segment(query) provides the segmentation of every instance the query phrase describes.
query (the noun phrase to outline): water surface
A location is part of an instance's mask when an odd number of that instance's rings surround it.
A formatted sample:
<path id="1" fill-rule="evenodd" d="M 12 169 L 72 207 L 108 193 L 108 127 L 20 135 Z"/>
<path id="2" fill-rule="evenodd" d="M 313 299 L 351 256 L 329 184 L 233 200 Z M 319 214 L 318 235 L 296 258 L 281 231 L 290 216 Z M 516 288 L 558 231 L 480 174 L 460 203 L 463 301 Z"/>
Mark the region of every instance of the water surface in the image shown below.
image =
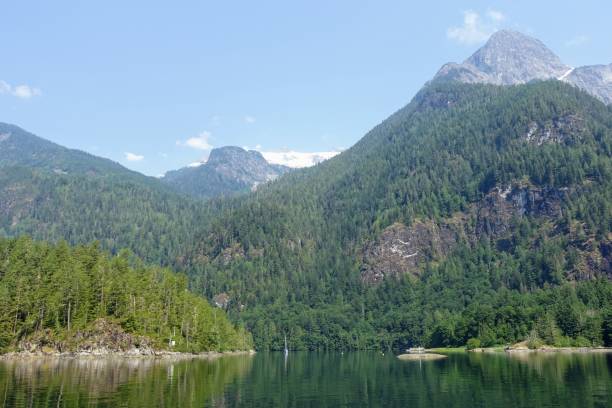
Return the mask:
<path id="1" fill-rule="evenodd" d="M 282 353 L 259 353 L 254 356 L 230 356 L 211 361 L 197 359 L 185 361 L 139 359 L 53 359 L 14 361 L 0 361 L 0 407 L 207 407 L 266 407 L 275 406 L 298 407 L 492 407 L 612 407 L 612 354 L 564 354 L 542 353 L 522 355 L 490 354 L 455 354 L 444 360 L 423 362 L 401 361 L 392 356 L 373 352 L 335 353 L 300 353 L 291 353 L 286 360 Z"/>

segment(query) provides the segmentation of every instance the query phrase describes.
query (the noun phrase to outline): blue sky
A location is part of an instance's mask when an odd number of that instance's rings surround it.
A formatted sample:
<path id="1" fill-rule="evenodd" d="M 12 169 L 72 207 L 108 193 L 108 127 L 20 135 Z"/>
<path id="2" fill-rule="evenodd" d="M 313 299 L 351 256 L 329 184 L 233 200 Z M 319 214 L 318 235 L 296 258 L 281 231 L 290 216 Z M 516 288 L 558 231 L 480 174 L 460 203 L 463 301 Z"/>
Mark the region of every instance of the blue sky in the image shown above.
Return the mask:
<path id="1" fill-rule="evenodd" d="M 498 28 L 514 28 L 539 38 L 566 62 L 574 66 L 612 62 L 612 5 L 604 1 L 560 2 L 556 1 L 420 2 L 396 1 L 197 1 L 149 2 L 132 1 L 76 2 L 22 0 L 2 3 L 0 86 L 0 121 L 17 124 L 38 135 L 61 144 L 104 156 L 152 176 L 205 157 L 210 146 L 237 145 L 266 150 L 327 151 L 349 147 L 380 121 L 405 104 L 444 62 L 463 60 L 483 43 L 489 33 Z"/>

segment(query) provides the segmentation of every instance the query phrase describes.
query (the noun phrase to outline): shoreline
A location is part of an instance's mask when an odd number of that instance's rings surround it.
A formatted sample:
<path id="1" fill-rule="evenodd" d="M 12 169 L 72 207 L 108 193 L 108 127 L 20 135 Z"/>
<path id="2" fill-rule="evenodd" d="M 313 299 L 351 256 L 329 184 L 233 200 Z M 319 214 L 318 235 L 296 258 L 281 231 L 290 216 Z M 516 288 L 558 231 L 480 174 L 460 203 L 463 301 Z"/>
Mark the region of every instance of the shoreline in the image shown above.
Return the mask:
<path id="1" fill-rule="evenodd" d="M 15 360 L 44 359 L 52 358 L 61 359 L 85 359 L 108 358 L 113 358 L 154 359 L 175 359 L 179 360 L 196 359 L 203 359 L 212 360 L 223 357 L 230 356 L 252 355 L 256 354 L 256 350 L 233 351 L 221 352 L 213 351 L 197 353 L 180 352 L 176 352 L 161 350 L 148 353 L 141 353 L 133 350 L 121 352 L 111 351 L 83 352 L 85 351 L 71 352 L 53 352 L 49 353 L 39 352 L 31 352 L 25 351 L 0 354 L 0 361 Z"/>
<path id="2" fill-rule="evenodd" d="M 612 353 L 612 347 L 560 347 L 544 346 L 536 349 L 532 349 L 519 347 L 515 348 L 493 347 L 486 347 L 469 350 L 463 347 L 453 348 L 436 348 L 426 349 L 425 352 L 440 353 L 490 353 L 540 353 Z"/>

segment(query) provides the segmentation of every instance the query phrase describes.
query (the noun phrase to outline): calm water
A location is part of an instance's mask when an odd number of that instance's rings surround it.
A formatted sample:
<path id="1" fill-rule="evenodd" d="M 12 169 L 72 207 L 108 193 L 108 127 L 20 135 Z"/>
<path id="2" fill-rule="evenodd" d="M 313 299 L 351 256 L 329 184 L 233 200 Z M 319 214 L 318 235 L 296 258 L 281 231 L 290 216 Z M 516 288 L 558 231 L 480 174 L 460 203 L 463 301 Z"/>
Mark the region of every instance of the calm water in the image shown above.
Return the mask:
<path id="1" fill-rule="evenodd" d="M 453 355 L 443 361 L 415 362 L 400 361 L 393 356 L 367 352 L 345 353 L 305 353 L 291 353 L 286 361 L 281 353 L 260 353 L 254 356 L 225 357 L 214 361 L 199 360 L 174 362 L 158 360 L 121 359 L 80 360 L 41 360 L 25 362 L 0 362 L 0 407 L 82 406 L 169 407 L 229 407 L 236 406 L 259 407 L 281 406 L 294 407 L 358 407 L 362 406 L 405 407 L 612 407 L 612 355 L 598 354 L 543 354 L 518 356 L 473 354 Z"/>

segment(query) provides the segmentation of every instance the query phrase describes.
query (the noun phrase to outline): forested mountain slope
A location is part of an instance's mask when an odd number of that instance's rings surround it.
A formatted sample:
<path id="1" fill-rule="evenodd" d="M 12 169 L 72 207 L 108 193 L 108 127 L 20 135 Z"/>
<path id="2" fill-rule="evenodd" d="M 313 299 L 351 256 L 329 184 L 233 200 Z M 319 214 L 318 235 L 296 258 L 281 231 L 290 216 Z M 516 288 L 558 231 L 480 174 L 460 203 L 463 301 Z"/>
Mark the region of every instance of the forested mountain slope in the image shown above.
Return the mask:
<path id="1" fill-rule="evenodd" d="M 98 157 L 79 150 L 69 149 L 34 135 L 17 126 L 4 123 L 0 123 L 0 168 L 18 166 L 49 171 L 59 175 L 68 174 L 79 174 L 92 176 L 99 175 L 119 174 L 125 177 L 131 177 L 139 179 L 146 179 L 146 177 L 136 172 L 131 171 L 117 163 L 110 160 Z"/>
<path id="2" fill-rule="evenodd" d="M 30 235 L 37 239 L 53 241 L 64 239 L 73 245 L 99 241 L 105 249 L 116 252 L 125 247 L 132 249 L 136 254 L 150 262 L 171 266 L 186 250 L 185 242 L 190 242 L 198 227 L 207 220 L 206 209 L 186 197 L 173 192 L 156 180 L 139 175 L 143 180 L 112 174 L 93 176 L 78 174 L 62 174 L 25 167 L 0 167 L 0 234 L 7 236 Z"/>
<path id="3" fill-rule="evenodd" d="M 0 239 L 0 352 L 12 349 L 30 351 L 123 351 L 169 349 L 172 340 L 176 351 L 245 350 L 252 348 L 250 334 L 231 325 L 222 311 L 213 309 L 205 300 L 187 291 L 187 278 L 158 267 L 148 267 L 125 251 L 114 257 L 110 257 L 95 245 L 70 247 L 64 242 L 52 246 L 23 237 L 15 240 Z"/>
<path id="4" fill-rule="evenodd" d="M 231 205 L 202 232 L 192 252 L 184 259 L 196 286 L 209 296 L 227 292 L 233 316 L 247 321 L 259 347 L 278 347 L 285 331 L 297 347 L 380 347 L 382 343 L 395 346 L 461 344 L 474 336 L 489 344 L 523 340 L 535 327 L 549 327 L 548 341 L 601 343 L 606 335 L 604 324 L 611 302 L 611 189 L 612 109 L 574 87 L 555 81 L 509 87 L 434 82 L 420 92 L 411 103 L 372 130 L 351 149 L 313 169 L 297 171 Z"/>

